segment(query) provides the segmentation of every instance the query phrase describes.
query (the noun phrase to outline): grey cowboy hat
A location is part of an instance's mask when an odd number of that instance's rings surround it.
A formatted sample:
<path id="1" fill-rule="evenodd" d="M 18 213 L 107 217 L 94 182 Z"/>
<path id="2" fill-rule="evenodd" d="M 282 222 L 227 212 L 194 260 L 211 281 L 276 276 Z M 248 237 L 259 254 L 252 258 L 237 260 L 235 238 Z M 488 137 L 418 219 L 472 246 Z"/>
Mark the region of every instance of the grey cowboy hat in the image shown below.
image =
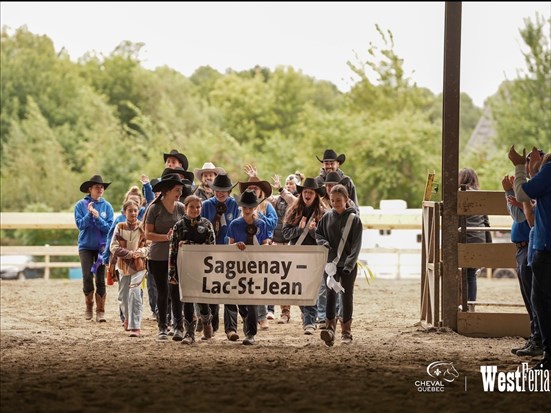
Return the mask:
<path id="1" fill-rule="evenodd" d="M 332 149 L 326 149 L 323 154 L 323 158 L 321 160 L 316 154 L 316 157 L 319 161 L 323 163 L 325 161 L 335 161 L 339 162 L 340 165 L 344 164 L 346 157 L 343 153 L 337 156 L 336 152 Z"/>
<path id="2" fill-rule="evenodd" d="M 83 182 L 80 187 L 80 191 L 84 193 L 88 192 L 90 187 L 96 184 L 100 184 L 104 186 L 104 189 L 107 189 L 111 182 L 104 182 L 101 176 L 99 175 L 95 175 L 90 178 L 90 180 Z"/>
<path id="3" fill-rule="evenodd" d="M 163 158 L 165 163 L 168 157 L 174 157 L 179 160 L 182 165 L 183 169 L 187 171 L 189 165 L 187 157 L 182 153 L 178 152 L 176 149 L 172 149 L 169 153 L 163 153 Z"/>
<path id="4" fill-rule="evenodd" d="M 225 173 L 224 169 L 220 167 L 216 167 L 212 162 L 207 162 L 203 164 L 202 168 L 195 168 L 193 172 L 196 178 L 200 181 L 202 180 L 202 174 L 206 172 L 214 172 L 217 176 L 221 173 Z"/>

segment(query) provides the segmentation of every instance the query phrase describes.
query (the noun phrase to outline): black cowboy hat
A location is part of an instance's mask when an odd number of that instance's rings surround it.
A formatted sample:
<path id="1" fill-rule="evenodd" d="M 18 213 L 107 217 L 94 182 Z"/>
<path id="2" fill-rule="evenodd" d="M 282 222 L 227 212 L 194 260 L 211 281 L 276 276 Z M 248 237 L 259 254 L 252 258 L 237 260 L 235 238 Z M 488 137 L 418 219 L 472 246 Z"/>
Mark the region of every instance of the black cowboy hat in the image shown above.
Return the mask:
<path id="1" fill-rule="evenodd" d="M 258 177 L 254 176 L 248 178 L 250 179 L 246 182 L 239 182 L 239 187 L 241 194 L 251 186 L 255 186 L 259 187 L 262 191 L 264 195 L 264 197 L 269 197 L 272 193 L 272 187 L 269 182 L 265 181 L 261 181 Z"/>
<path id="2" fill-rule="evenodd" d="M 337 155 L 335 151 L 331 149 L 326 149 L 323 154 L 323 158 L 321 160 L 316 154 L 316 157 L 319 161 L 323 163 L 325 161 L 335 161 L 339 162 L 340 165 L 344 164 L 346 157 L 344 154 Z"/>
<path id="3" fill-rule="evenodd" d="M 83 182 L 80 187 L 80 191 L 86 194 L 89 190 L 90 186 L 92 186 L 96 184 L 100 184 L 104 186 L 104 189 L 107 189 L 111 182 L 104 182 L 101 176 L 99 175 L 94 175 L 90 180 Z"/>
<path id="4" fill-rule="evenodd" d="M 253 208 L 259 205 L 265 198 L 259 200 L 256 195 L 256 191 L 252 190 L 245 190 L 236 200 L 237 204 L 242 207 Z"/>
<path id="5" fill-rule="evenodd" d="M 187 171 L 188 167 L 189 166 L 187 157 L 182 153 L 179 153 L 176 149 L 172 149 L 169 153 L 165 153 L 163 154 L 164 162 L 166 162 L 167 158 L 170 157 L 174 157 L 179 160 L 182 165 L 183 169 Z"/>
<path id="6" fill-rule="evenodd" d="M 189 185 L 192 185 L 194 180 L 194 175 L 191 171 L 187 171 L 181 167 L 176 167 L 174 168 L 165 168 L 163 171 L 162 176 L 172 173 L 176 173 L 180 175 L 183 175 L 186 181 L 189 181 Z"/>
<path id="7" fill-rule="evenodd" d="M 238 184 L 232 184 L 232 183 L 229 177 L 226 173 L 221 173 L 216 176 L 211 186 L 211 189 L 215 191 L 230 191 Z"/>
<path id="8" fill-rule="evenodd" d="M 306 178 L 303 185 L 296 185 L 297 187 L 297 193 L 301 193 L 303 189 L 310 189 L 318 193 L 318 195 L 323 196 L 324 192 L 324 188 L 323 187 L 319 187 L 317 183 L 314 178 Z"/>
<path id="9" fill-rule="evenodd" d="M 340 183 L 342 179 L 341 178 L 340 174 L 337 172 L 332 171 L 327 174 L 325 178 L 325 184 L 331 184 L 335 185 Z"/>
<path id="10" fill-rule="evenodd" d="M 161 177 L 161 178 L 152 188 L 153 192 L 162 192 L 174 188 L 174 186 L 179 185 L 185 186 L 185 180 L 181 180 L 178 173 L 168 173 Z"/>

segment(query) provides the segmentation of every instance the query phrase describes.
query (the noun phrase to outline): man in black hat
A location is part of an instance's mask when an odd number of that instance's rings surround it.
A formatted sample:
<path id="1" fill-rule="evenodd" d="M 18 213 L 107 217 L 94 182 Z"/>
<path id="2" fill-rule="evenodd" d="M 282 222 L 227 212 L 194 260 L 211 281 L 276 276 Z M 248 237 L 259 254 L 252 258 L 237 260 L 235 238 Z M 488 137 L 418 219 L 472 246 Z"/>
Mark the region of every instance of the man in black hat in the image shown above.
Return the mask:
<path id="1" fill-rule="evenodd" d="M 342 184 L 347 188 L 349 195 L 349 199 L 353 201 L 356 206 L 358 204 L 355 186 L 351 178 L 344 174 L 344 172 L 340 169 L 340 165 L 344 164 L 346 158 L 344 154 L 337 155 L 337 153 L 332 149 L 326 149 L 321 160 L 316 154 L 316 157 L 323 165 L 320 170 L 320 175 L 315 178 L 318 186 L 322 187 L 326 180 L 326 175 L 331 172 L 335 172 L 339 174 L 341 179 L 348 178 L 348 180 L 343 181 Z"/>
<path id="2" fill-rule="evenodd" d="M 169 153 L 163 153 L 163 156 L 165 164 L 165 168 L 171 168 L 180 167 L 187 171 L 189 166 L 187 157 L 182 153 L 178 152 L 176 149 L 172 149 Z"/>

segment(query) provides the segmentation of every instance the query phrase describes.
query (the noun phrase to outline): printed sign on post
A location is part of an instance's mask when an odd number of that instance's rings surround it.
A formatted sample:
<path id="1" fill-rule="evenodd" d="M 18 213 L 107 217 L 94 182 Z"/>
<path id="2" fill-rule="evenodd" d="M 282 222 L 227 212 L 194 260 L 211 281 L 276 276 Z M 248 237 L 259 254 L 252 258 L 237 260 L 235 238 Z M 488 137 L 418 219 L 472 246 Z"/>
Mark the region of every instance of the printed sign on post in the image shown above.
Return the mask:
<path id="1" fill-rule="evenodd" d="M 180 297 L 182 301 L 188 302 L 214 304 L 264 304 L 315 305 L 328 254 L 327 248 L 320 246 L 289 246 L 283 245 L 261 246 L 247 246 L 243 252 L 234 245 L 183 245 L 179 248 L 177 261 L 179 278 Z"/>

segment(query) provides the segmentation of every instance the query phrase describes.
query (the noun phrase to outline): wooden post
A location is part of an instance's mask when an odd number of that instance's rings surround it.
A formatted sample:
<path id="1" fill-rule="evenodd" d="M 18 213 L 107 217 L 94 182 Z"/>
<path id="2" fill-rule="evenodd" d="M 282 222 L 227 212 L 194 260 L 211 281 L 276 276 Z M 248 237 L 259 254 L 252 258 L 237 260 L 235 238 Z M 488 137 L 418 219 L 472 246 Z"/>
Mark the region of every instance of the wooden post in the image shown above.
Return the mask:
<path id="1" fill-rule="evenodd" d="M 45 256 L 44 280 L 49 280 L 50 276 L 50 268 L 49 263 L 50 265 L 50 257 L 49 253 L 46 253 Z M 45 244 L 45 247 L 50 247 L 50 245 L 49 244 Z"/>
<path id="2" fill-rule="evenodd" d="M 445 2 L 444 64 L 443 103 L 442 150 L 443 217 L 442 234 L 442 257 L 443 265 L 442 306 L 442 315 L 443 325 L 457 331 L 458 295 L 458 270 L 457 247 L 458 241 L 457 198 L 458 176 L 459 128 L 460 78 L 461 30 L 462 2 Z"/>

